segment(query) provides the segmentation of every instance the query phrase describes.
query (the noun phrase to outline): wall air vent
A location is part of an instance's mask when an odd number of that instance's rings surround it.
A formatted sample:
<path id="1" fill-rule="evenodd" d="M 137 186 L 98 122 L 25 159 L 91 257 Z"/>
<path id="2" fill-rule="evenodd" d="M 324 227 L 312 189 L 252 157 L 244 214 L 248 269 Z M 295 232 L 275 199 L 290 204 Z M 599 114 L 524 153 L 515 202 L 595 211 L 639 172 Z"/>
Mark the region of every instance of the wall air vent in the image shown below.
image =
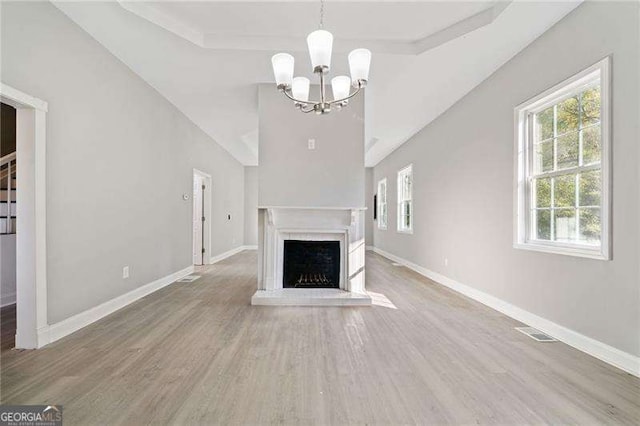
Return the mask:
<path id="1" fill-rule="evenodd" d="M 193 282 L 201 277 L 202 276 L 194 275 L 188 275 L 176 281 L 177 282 L 189 282 L 187 283 Z"/>
<path id="2" fill-rule="evenodd" d="M 556 342 L 557 340 L 550 336 L 532 327 L 515 327 L 516 330 L 526 335 L 539 342 Z"/>

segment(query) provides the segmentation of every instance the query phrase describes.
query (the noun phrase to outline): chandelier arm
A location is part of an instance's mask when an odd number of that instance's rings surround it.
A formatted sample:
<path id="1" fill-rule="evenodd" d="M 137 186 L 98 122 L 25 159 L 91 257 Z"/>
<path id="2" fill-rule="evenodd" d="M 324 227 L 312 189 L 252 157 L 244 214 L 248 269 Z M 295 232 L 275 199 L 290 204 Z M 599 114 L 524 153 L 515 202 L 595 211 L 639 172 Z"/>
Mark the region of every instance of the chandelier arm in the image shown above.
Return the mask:
<path id="1" fill-rule="evenodd" d="M 313 105 L 317 104 L 319 102 L 309 101 L 305 101 L 299 100 L 295 98 L 287 92 L 286 88 L 285 90 L 282 90 L 282 91 L 285 95 L 286 96 L 293 101 L 300 104 Z"/>
<path id="2" fill-rule="evenodd" d="M 334 104 L 341 103 L 354 97 L 355 96 L 362 90 L 363 87 L 359 82 L 358 87 L 355 92 L 344 98 L 336 100 L 330 101 L 329 104 Z"/>

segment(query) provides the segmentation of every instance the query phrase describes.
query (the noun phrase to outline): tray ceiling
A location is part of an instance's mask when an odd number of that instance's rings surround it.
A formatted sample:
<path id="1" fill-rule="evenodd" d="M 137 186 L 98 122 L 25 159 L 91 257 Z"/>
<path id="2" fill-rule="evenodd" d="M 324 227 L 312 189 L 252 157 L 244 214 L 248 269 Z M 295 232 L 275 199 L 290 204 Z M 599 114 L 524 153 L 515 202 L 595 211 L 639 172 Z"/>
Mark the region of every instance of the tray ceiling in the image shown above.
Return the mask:
<path id="1" fill-rule="evenodd" d="M 164 96 L 243 164 L 256 165 L 258 161 L 257 84 L 273 82 L 269 57 L 279 51 L 288 51 L 296 57 L 296 75 L 311 76 L 304 36 L 318 26 L 319 1 L 279 2 L 266 1 L 150 2 L 113 2 L 53 2 L 56 6 Z M 325 28 L 335 33 L 335 52 L 343 52 L 357 46 L 372 49 L 374 56 L 366 96 L 365 139 L 366 165 L 374 165 L 461 98 L 522 49 L 576 7 L 582 1 L 552 2 L 452 2 L 327 1 L 325 5 Z M 334 55 L 331 74 L 349 73 L 344 55 Z"/>

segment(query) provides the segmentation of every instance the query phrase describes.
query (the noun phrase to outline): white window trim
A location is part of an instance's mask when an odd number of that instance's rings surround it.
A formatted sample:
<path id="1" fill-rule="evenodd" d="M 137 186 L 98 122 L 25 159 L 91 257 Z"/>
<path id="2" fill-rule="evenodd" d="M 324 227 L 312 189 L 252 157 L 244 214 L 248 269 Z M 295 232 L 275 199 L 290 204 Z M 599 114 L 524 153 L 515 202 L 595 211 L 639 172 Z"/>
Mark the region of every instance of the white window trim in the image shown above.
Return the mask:
<path id="1" fill-rule="evenodd" d="M 605 260 L 611 259 L 611 138 L 611 57 L 604 59 L 516 107 L 514 111 L 515 130 L 514 135 L 515 142 L 514 161 L 514 248 Z M 602 145 L 601 164 L 602 183 L 601 236 L 601 245 L 591 248 L 587 245 L 534 240 L 528 240 L 529 219 L 527 200 L 527 179 L 530 162 L 528 156 L 531 137 L 528 131 L 529 125 L 528 121 L 532 112 L 540 110 L 569 96 L 588 84 L 598 72 L 600 74 L 601 108 L 601 118 L 600 122 L 602 135 L 601 140 Z"/>
<path id="2" fill-rule="evenodd" d="M 379 230 L 387 230 L 388 226 L 388 202 L 387 195 L 388 193 L 387 180 L 388 179 L 384 178 L 378 181 L 377 192 L 377 208 L 378 216 L 377 225 Z M 384 225 L 382 225 L 383 212 L 381 208 L 382 203 L 380 195 L 380 188 L 381 184 L 384 184 L 385 200 L 384 204 L 386 205 L 386 217 L 384 217 Z"/>
<path id="3" fill-rule="evenodd" d="M 397 218 L 396 223 L 396 229 L 398 233 L 407 234 L 413 234 L 413 229 L 415 214 L 413 195 L 413 181 L 414 183 L 413 174 L 413 164 L 409 164 L 398 171 L 396 175 L 396 214 Z M 401 210 L 400 193 L 398 190 L 398 180 L 400 175 L 407 170 L 409 170 L 411 175 L 411 185 L 410 189 L 411 197 L 411 228 L 405 229 L 400 227 L 401 221 L 400 208 Z"/>

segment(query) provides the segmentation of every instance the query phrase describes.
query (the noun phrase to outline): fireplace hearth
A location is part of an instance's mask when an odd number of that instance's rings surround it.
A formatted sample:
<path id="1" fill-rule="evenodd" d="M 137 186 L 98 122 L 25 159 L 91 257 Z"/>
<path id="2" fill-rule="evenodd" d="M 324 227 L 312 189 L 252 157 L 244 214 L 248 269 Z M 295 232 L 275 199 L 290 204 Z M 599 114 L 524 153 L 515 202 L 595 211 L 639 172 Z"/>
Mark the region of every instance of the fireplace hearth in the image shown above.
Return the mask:
<path id="1" fill-rule="evenodd" d="M 340 288 L 340 241 L 310 241 L 284 240 L 283 277 L 283 288 Z"/>

